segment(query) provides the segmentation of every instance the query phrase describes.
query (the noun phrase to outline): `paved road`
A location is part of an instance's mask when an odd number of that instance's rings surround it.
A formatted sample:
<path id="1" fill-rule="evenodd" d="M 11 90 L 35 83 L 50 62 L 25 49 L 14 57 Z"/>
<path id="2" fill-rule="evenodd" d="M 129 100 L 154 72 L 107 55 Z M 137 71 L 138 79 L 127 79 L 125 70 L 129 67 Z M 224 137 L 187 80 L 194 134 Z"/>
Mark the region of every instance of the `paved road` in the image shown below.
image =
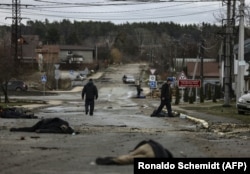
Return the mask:
<path id="1" fill-rule="evenodd" d="M 158 118 L 149 116 L 153 109 L 158 106 L 159 101 L 151 98 L 141 99 L 137 99 L 133 98 L 136 92 L 134 85 L 122 84 L 121 77 L 125 74 L 134 74 L 137 78 L 140 74 L 140 64 L 130 64 L 132 65 L 114 66 L 108 68 L 103 75 L 94 80 L 98 87 L 100 95 L 96 103 L 96 108 L 93 116 L 86 116 L 84 112 L 84 104 L 80 97 L 81 87 L 69 92 L 60 92 L 60 94 L 55 96 L 40 96 L 39 100 L 49 101 L 52 105 L 38 109 L 35 114 L 40 118 L 46 118 L 59 117 L 65 119 L 81 134 L 75 135 L 41 134 L 31 133 L 13 133 L 8 131 L 10 127 L 26 126 L 30 126 L 38 121 L 35 119 L 1 119 L 0 124 L 0 154 L 1 158 L 0 167 L 1 173 L 49 174 L 60 173 L 74 174 L 75 173 L 88 174 L 92 173 L 103 174 L 133 174 L 133 165 L 123 166 L 97 166 L 94 162 L 97 157 L 104 156 L 115 156 L 126 153 L 133 148 L 141 141 L 147 139 L 153 139 L 159 142 L 173 153 L 174 157 L 245 157 L 250 155 L 249 146 L 249 139 L 229 137 L 213 132 L 209 132 L 201 126 L 192 121 L 178 117 L 170 118 L 166 117 Z M 37 99 L 37 97 L 28 97 L 31 99 Z"/>

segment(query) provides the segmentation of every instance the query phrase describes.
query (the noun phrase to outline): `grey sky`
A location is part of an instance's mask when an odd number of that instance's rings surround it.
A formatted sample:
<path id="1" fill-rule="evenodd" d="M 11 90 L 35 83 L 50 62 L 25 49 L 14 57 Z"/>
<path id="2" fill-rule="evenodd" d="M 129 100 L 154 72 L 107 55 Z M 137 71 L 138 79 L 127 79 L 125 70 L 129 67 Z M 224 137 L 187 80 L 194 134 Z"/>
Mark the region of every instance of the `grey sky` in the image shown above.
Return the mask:
<path id="1" fill-rule="evenodd" d="M 64 19 L 68 19 L 72 21 L 101 21 L 103 22 L 110 21 L 116 24 L 138 22 L 171 22 L 182 24 L 199 24 L 203 22 L 206 22 L 214 24 L 221 24 L 214 18 L 220 16 L 220 14 L 224 14 L 227 6 L 221 2 L 223 1 L 205 0 L 209 2 L 197 2 L 200 0 L 174 0 L 174 2 L 165 0 L 148 0 L 144 1 L 136 0 L 132 1 L 126 0 L 119 1 L 115 0 L 75 0 L 21 0 L 21 11 L 22 23 L 26 24 L 26 20 L 36 20 L 43 21 L 47 18 L 50 22 L 57 21 L 61 21 Z M 11 4 L 13 0 L 1 0 L 0 4 L 0 25 L 7 24 L 11 24 L 12 7 L 4 4 Z M 250 0 L 245 0 L 246 4 L 249 4 Z M 239 6 L 239 1 L 237 1 L 237 6 Z"/>

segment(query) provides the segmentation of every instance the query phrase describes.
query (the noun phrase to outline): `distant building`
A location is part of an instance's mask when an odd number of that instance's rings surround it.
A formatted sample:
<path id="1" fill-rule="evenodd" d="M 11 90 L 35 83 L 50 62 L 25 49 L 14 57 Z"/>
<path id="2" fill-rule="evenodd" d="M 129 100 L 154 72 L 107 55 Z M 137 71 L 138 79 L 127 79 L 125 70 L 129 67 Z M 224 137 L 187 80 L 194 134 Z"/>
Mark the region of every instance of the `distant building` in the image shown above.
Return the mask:
<path id="1" fill-rule="evenodd" d="M 208 83 L 212 84 L 216 84 L 220 83 L 220 75 L 221 77 L 220 71 L 220 67 L 218 62 L 203 62 L 203 79 L 204 85 Z M 188 79 L 192 79 L 193 75 L 194 77 L 194 79 L 200 79 L 201 77 L 201 63 L 199 62 L 187 62 L 187 75 Z M 196 73 L 195 70 L 195 68 L 196 69 Z M 195 67 L 196 65 L 196 68 Z"/>
<path id="2" fill-rule="evenodd" d="M 23 41 L 21 46 L 22 52 L 22 57 L 20 57 L 21 61 L 24 63 L 36 63 L 36 54 L 35 49 L 38 47 L 39 43 L 39 36 L 37 35 L 22 35 L 22 37 Z"/>
<path id="3" fill-rule="evenodd" d="M 59 58 L 61 63 L 93 63 L 96 58 L 95 54 L 96 50 L 96 48 L 86 48 L 82 46 L 66 45 L 59 45 Z"/>
<path id="4" fill-rule="evenodd" d="M 200 58 L 175 58 L 174 60 L 176 69 L 181 69 L 186 66 L 188 62 L 199 62 L 200 60 Z M 216 62 L 216 58 L 203 58 L 203 62 Z"/>
<path id="5" fill-rule="evenodd" d="M 22 35 L 22 39 L 23 41 L 21 46 L 22 50 L 22 56 L 19 57 L 23 63 L 41 63 L 41 61 L 44 63 L 67 63 L 71 64 L 75 63 L 79 64 L 84 63 L 88 63 L 86 64 L 93 63 L 96 59 L 97 61 L 97 49 L 98 48 L 94 47 L 87 48 L 80 45 L 42 45 L 39 39 L 39 35 Z"/>
<path id="6" fill-rule="evenodd" d="M 44 45 L 36 49 L 37 56 L 36 59 L 37 57 L 37 62 L 39 63 L 43 62 L 44 63 L 60 63 L 59 54 L 59 46 L 57 45 Z"/>
<path id="7" fill-rule="evenodd" d="M 84 48 L 83 46 L 59 45 L 43 45 L 36 49 L 37 57 L 37 62 L 42 61 L 39 59 L 43 59 L 43 62 L 46 63 L 67 63 L 71 64 L 78 63 L 76 64 L 87 63 L 92 63 L 94 62 L 96 58 L 95 55 L 96 49 L 94 48 Z"/>
<path id="8" fill-rule="evenodd" d="M 176 58 L 174 59 L 175 69 L 176 71 L 180 71 L 184 70 L 187 66 L 188 63 L 190 62 L 197 63 L 195 62 L 200 62 L 200 58 Z M 215 62 L 217 61 L 216 58 L 203 58 L 203 62 L 205 63 L 206 62 Z M 190 71 L 188 70 L 192 71 L 189 66 L 189 69 L 186 71 Z"/>

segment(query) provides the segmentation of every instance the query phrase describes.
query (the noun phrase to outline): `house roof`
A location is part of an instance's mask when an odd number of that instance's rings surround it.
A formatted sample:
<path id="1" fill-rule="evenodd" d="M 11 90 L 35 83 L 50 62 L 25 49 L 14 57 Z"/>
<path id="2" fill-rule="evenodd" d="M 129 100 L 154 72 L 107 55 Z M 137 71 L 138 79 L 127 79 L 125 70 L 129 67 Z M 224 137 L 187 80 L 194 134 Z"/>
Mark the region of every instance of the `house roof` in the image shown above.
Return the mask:
<path id="1" fill-rule="evenodd" d="M 219 77 L 219 63 L 217 62 L 203 62 L 203 76 L 206 77 Z M 187 62 L 187 76 L 191 76 L 192 77 L 194 73 L 195 67 L 196 62 Z M 196 71 L 195 76 L 200 76 L 200 68 L 201 70 L 200 62 L 197 62 L 197 67 Z"/>

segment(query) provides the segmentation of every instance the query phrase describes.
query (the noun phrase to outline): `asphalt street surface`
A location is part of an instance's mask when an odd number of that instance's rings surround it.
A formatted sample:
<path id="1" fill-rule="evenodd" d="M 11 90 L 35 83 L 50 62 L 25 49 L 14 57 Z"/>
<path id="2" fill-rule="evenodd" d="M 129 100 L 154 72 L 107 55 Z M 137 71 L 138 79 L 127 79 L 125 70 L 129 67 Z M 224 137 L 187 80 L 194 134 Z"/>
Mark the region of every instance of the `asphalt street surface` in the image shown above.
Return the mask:
<path id="1" fill-rule="evenodd" d="M 110 66 L 101 73 L 97 73 L 91 77 L 98 88 L 99 92 L 99 97 L 96 101 L 94 116 L 85 115 L 84 108 L 84 103 L 81 98 L 81 92 L 82 86 L 74 88 L 72 91 L 56 91 L 59 95 L 29 96 L 28 99 L 33 100 L 45 101 L 47 104 L 28 105 L 23 107 L 33 110 L 38 119 L 6 119 L 0 118 L 0 174 L 7 174 L 17 173 L 24 174 L 55 174 L 59 173 L 72 174 L 133 174 L 133 165 L 117 166 L 102 166 L 94 164 L 97 157 L 116 156 L 127 153 L 135 147 L 140 141 L 145 140 L 152 139 L 160 143 L 172 153 L 176 157 L 188 158 L 191 157 L 250 157 L 250 146 L 249 136 L 223 132 L 218 129 L 209 130 L 206 126 L 206 119 L 210 115 L 202 115 L 196 112 L 191 113 L 193 120 L 186 117 L 150 117 L 150 115 L 159 104 L 159 99 L 148 97 L 141 99 L 135 98 L 136 94 L 136 87 L 131 84 L 124 84 L 122 80 L 123 74 L 132 74 L 137 78 L 142 77 L 146 79 L 145 71 L 147 71 L 147 65 L 141 64 L 130 64 L 128 65 Z M 76 135 L 54 134 L 45 134 L 18 132 L 9 132 L 10 127 L 18 127 L 33 126 L 36 122 L 42 118 L 52 118 L 59 117 L 69 122 L 74 129 L 80 133 Z M 237 120 L 219 120 L 221 125 L 226 125 L 228 122 L 237 124 Z M 142 85 L 145 94 L 148 92 L 148 87 L 146 83 Z M 28 98 L 24 96 L 11 96 L 14 98 L 23 99 Z M 211 117 L 215 121 L 219 119 L 216 117 Z"/>

